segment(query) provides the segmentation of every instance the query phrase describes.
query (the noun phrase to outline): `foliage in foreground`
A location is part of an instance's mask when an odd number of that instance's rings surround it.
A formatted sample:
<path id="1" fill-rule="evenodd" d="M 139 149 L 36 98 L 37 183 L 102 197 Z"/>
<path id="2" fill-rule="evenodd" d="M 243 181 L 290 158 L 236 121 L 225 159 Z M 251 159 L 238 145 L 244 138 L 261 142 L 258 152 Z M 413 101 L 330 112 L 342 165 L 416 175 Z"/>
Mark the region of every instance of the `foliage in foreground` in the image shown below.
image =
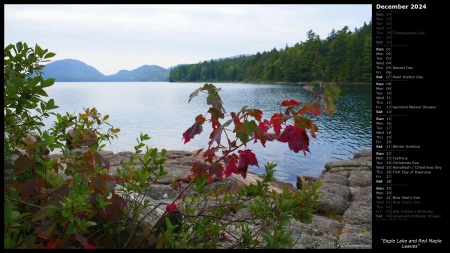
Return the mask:
<path id="1" fill-rule="evenodd" d="M 189 101 L 202 92 L 207 93 L 207 104 L 211 106 L 204 115 L 197 115 L 194 124 L 182 135 L 185 143 L 201 133 L 206 121 L 212 125 L 208 147 L 197 152 L 203 161 L 193 164 L 188 176 L 173 182 L 172 186 L 179 194 L 170 202 L 158 202 L 147 198 L 145 194 L 152 185 L 167 174 L 164 168 L 166 150 L 147 147 L 144 142 L 151 138 L 146 134 L 140 135 L 130 160 L 122 163 L 116 173 L 109 173 L 109 163 L 101 154 L 105 141 L 112 141 L 120 131 L 107 122 L 109 115 L 102 116 L 95 108 L 87 108 L 77 115 L 54 113 L 50 111 L 57 107 L 53 99 L 44 100 L 47 95 L 44 89 L 54 84 L 55 79 L 43 79 L 42 63 L 55 55 L 37 45 L 33 49 L 24 42 L 6 46 L 4 53 L 4 248 L 291 248 L 293 243 L 289 228 L 292 219 L 310 223 L 318 197 L 319 182 L 295 192 L 286 189 L 280 193 L 270 189 L 269 184 L 273 181 L 276 163 L 265 163 L 265 175 L 255 183 L 236 189 L 228 189 L 225 184 L 211 184 L 236 174 L 245 178 L 249 166 L 259 166 L 256 155 L 245 146 L 250 141 L 259 142 L 264 146 L 269 142 L 275 140 L 288 143 L 289 148 L 295 152 L 309 152 L 309 134 L 314 138 L 318 128 L 308 117 L 321 115 L 323 106 L 330 115 L 337 109 L 332 101 L 336 101 L 341 90 L 335 84 L 320 85 L 318 93 L 312 84 L 304 87 L 314 95 L 311 101 L 303 102 L 288 100 L 280 103 L 280 112 L 273 115 L 268 119 L 263 119 L 263 112 L 256 108 L 250 109 L 245 106 L 238 112 L 226 113 L 217 89 L 213 84 L 206 84 L 192 93 Z M 67 134 L 67 129 L 76 129 L 80 134 L 90 130 L 95 132 L 94 143 L 87 148 L 70 150 L 65 141 L 72 137 Z M 145 226 L 144 218 L 162 208 L 164 212 L 154 224 Z M 43 119 L 53 114 L 57 119 L 48 130 L 44 130 Z M 37 132 L 36 141 L 29 142 L 23 137 L 29 132 Z M 48 153 L 59 149 L 62 155 L 60 159 L 51 159 Z M 73 138 L 71 145 L 83 142 L 87 136 L 81 134 L 78 138 Z"/>

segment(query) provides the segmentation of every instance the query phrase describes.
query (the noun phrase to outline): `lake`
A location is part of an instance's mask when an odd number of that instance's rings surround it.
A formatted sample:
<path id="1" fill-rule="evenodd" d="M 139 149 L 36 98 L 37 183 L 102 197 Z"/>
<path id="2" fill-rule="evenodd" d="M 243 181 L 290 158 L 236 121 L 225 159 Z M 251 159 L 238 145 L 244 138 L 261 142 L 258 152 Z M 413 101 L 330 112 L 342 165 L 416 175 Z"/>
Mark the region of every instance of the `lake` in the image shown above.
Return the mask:
<path id="1" fill-rule="evenodd" d="M 202 134 L 196 136 L 185 144 L 182 135 L 194 122 L 195 117 L 200 114 L 205 115 L 209 107 L 206 103 L 206 95 L 201 93 L 188 104 L 189 95 L 205 83 L 134 82 L 56 82 L 53 86 L 46 89 L 49 97 L 54 99 L 59 108 L 53 111 L 63 114 L 67 112 L 77 115 L 88 107 L 96 107 L 102 116 L 109 115 L 108 122 L 116 128 L 121 128 L 117 139 L 112 140 L 112 144 L 107 143 L 104 149 L 116 152 L 125 151 L 133 151 L 140 133 L 146 133 L 152 138 L 145 143 L 151 148 L 155 147 L 159 149 L 192 151 L 207 147 L 211 128 L 205 121 Z M 248 143 L 247 148 L 252 149 L 258 161 L 259 167 L 250 166 L 249 170 L 262 174 L 265 162 L 272 161 L 277 164 L 275 177 L 280 180 L 291 183 L 295 186 L 297 174 L 317 177 L 324 169 L 324 164 L 331 161 L 352 159 L 354 152 L 372 147 L 372 85 L 341 85 L 341 95 L 336 103 L 337 111 L 331 116 L 324 114 L 312 119 L 319 129 L 315 139 L 310 136 L 310 152 L 304 156 L 302 151 L 295 153 L 289 149 L 287 144 L 275 141 L 266 143 L 265 149 L 260 143 Z M 219 91 L 226 113 L 239 111 L 244 105 L 264 111 L 263 118 L 268 118 L 280 108 L 277 103 L 291 99 L 299 101 L 310 101 L 312 94 L 303 89 L 303 85 L 278 84 L 212 83 L 223 90 Z M 44 121 L 49 128 L 55 119 L 53 117 Z"/>

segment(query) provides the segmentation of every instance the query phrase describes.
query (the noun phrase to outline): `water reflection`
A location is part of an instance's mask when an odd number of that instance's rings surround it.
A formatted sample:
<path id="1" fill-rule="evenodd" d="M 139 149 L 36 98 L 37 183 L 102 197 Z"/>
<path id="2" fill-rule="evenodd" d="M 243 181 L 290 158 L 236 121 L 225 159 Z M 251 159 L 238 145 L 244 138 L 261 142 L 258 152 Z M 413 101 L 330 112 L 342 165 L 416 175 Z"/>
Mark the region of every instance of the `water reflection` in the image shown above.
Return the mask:
<path id="1" fill-rule="evenodd" d="M 189 143 L 183 144 L 182 133 L 194 123 L 194 118 L 198 115 L 207 113 L 206 95 L 200 94 L 188 103 L 189 95 L 204 83 L 64 83 L 58 82 L 47 90 L 49 97 L 54 99 L 59 107 L 56 112 L 63 113 L 68 112 L 76 114 L 82 112 L 82 108 L 95 106 L 102 115 L 110 115 L 109 121 L 113 126 L 121 129 L 118 139 L 107 145 L 105 149 L 116 152 L 125 151 L 133 151 L 140 133 L 147 133 L 152 139 L 146 143 L 151 147 L 164 148 L 170 150 L 194 150 L 207 147 L 208 138 L 211 130 L 210 126 L 205 124 L 203 133 L 194 137 Z M 372 97 L 371 86 L 341 85 L 342 94 L 336 104 L 338 110 L 331 116 L 324 114 L 313 119 L 318 128 L 317 138 L 310 141 L 310 152 L 305 157 L 302 152 L 296 154 L 284 143 L 276 142 L 268 143 L 265 149 L 259 144 L 249 143 L 247 147 L 255 151 L 260 167 L 251 166 L 249 169 L 258 173 L 264 173 L 264 164 L 269 161 L 278 163 L 276 178 L 295 184 L 297 174 L 317 177 L 323 169 L 326 162 L 337 160 L 351 159 L 355 151 L 372 147 Z M 278 103 L 288 99 L 295 99 L 299 101 L 309 101 L 312 95 L 304 89 L 302 85 L 221 83 L 215 85 L 223 89 L 220 93 L 226 112 L 238 112 L 245 104 L 250 108 L 260 108 L 264 113 L 263 117 L 268 118 L 274 113 L 280 110 Z M 49 126 L 54 119 L 44 122 Z"/>

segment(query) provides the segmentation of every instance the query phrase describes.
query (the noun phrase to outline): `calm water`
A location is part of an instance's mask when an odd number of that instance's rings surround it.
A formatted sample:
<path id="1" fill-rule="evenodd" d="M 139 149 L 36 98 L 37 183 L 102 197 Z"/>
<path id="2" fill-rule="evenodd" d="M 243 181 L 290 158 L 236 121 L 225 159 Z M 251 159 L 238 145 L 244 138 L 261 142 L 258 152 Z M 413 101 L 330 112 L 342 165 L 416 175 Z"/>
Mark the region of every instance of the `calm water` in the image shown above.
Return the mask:
<path id="1" fill-rule="evenodd" d="M 140 133 L 146 133 L 152 138 L 145 143 L 150 147 L 169 150 L 187 150 L 191 151 L 206 147 L 211 129 L 205 122 L 202 134 L 196 136 L 189 142 L 183 145 L 182 133 L 194 123 L 194 118 L 200 114 L 205 115 L 208 108 L 205 95 L 201 93 L 188 104 L 189 95 L 195 90 L 203 85 L 203 83 L 133 82 L 113 82 L 109 83 L 87 82 L 57 82 L 46 90 L 50 98 L 54 98 L 59 108 L 54 111 L 63 114 L 67 112 L 77 115 L 88 107 L 96 107 L 101 114 L 110 116 L 108 122 L 121 130 L 111 145 L 107 144 L 104 150 L 118 151 L 133 151 Z M 258 144 L 249 143 L 248 148 L 254 150 L 260 167 L 250 166 L 249 170 L 263 174 L 265 162 L 272 161 L 278 164 L 275 176 L 281 180 L 295 184 L 297 174 L 317 177 L 324 168 L 324 164 L 330 161 L 351 159 L 355 151 L 372 147 L 372 89 L 370 85 L 341 85 L 341 96 L 336 104 L 338 110 L 331 116 L 324 114 L 313 119 L 319 130 L 316 134 L 316 139 L 310 138 L 310 152 L 304 156 L 302 151 L 296 154 L 288 148 L 287 143 L 267 142 L 265 148 Z M 263 117 L 269 118 L 272 114 L 279 111 L 277 103 L 289 99 L 300 101 L 309 101 L 312 94 L 304 90 L 302 85 L 221 83 L 215 85 L 223 89 L 220 93 L 226 112 L 239 111 L 244 105 L 260 109 L 265 113 Z M 52 124 L 54 117 L 45 122 L 49 128 Z"/>

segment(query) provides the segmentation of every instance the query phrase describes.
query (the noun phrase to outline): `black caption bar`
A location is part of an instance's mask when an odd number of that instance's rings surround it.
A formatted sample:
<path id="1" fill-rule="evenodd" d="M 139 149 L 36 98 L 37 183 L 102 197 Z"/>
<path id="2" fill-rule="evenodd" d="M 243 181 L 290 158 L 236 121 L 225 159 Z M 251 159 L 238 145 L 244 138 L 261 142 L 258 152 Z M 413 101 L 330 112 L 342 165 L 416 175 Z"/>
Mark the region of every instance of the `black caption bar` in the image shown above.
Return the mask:
<path id="1" fill-rule="evenodd" d="M 448 232 L 444 232 L 448 227 L 448 180 L 448 155 L 443 153 L 448 151 L 447 144 L 449 137 L 447 128 L 448 107 L 444 103 L 449 100 L 447 79 L 449 70 L 444 72 L 447 46 L 439 47 L 440 41 L 446 45 L 443 35 L 447 29 L 443 27 L 440 33 L 435 32 L 439 26 L 437 10 L 442 6 L 422 3 L 394 4 L 373 4 L 372 20 L 373 28 L 372 46 L 373 52 L 373 87 L 373 237 L 373 248 L 418 249 L 431 249 L 448 247 Z"/>

